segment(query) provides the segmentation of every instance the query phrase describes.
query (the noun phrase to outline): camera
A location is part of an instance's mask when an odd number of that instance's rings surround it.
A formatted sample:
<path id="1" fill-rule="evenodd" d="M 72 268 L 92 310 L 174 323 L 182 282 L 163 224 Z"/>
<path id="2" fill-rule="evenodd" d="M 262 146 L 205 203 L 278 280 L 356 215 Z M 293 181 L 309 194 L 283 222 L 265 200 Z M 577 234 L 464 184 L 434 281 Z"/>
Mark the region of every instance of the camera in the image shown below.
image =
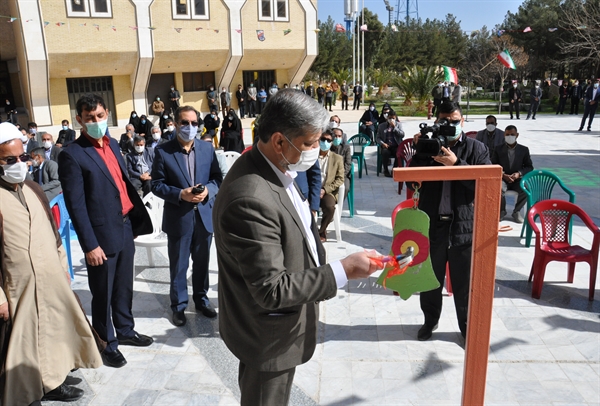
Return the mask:
<path id="1" fill-rule="evenodd" d="M 205 186 L 201 184 L 198 185 L 192 188 L 192 194 L 197 195 L 203 193 L 205 189 Z"/>
<path id="2" fill-rule="evenodd" d="M 448 148 L 449 144 L 448 137 L 454 137 L 456 133 L 456 127 L 450 125 L 449 121 L 445 119 L 441 119 L 436 123 L 429 127 L 426 123 L 419 124 L 421 136 L 415 146 L 416 153 L 415 156 L 418 159 L 429 159 L 433 156 L 442 155 L 441 148 L 444 147 Z"/>

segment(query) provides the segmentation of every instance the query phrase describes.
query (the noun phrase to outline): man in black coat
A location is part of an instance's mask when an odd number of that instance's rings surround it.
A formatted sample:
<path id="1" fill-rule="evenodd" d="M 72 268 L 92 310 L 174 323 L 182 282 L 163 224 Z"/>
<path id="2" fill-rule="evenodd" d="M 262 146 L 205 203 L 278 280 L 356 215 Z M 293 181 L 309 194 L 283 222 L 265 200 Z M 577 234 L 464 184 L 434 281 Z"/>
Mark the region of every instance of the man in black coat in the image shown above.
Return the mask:
<path id="1" fill-rule="evenodd" d="M 58 137 L 56 142 L 56 146 L 61 148 L 68 145 L 75 140 L 76 136 L 76 132 L 69 127 L 69 120 L 62 120 L 62 128 L 59 132 Z"/>
<path id="2" fill-rule="evenodd" d="M 591 130 L 592 123 L 600 100 L 600 88 L 599 90 L 600 79 L 593 84 L 594 85 L 589 85 L 586 90 L 585 94 L 584 109 L 584 114 L 578 131 L 582 131 L 585 125 L 586 120 L 589 115 L 589 120 L 587 128 L 588 131 L 592 131 Z"/>
<path id="3" fill-rule="evenodd" d="M 579 103 L 583 93 L 582 89 L 577 79 L 573 84 L 570 89 L 571 107 L 570 114 L 573 115 L 573 114 L 578 115 Z"/>
<path id="4" fill-rule="evenodd" d="M 235 95 L 238 102 L 239 112 L 239 118 L 241 119 L 245 118 L 246 100 L 247 98 L 246 91 L 241 84 L 239 84 Z"/>
<path id="5" fill-rule="evenodd" d="M 540 87 L 540 82 L 536 80 L 535 86 L 531 88 L 530 93 L 530 105 L 527 117 L 526 119 L 529 120 L 531 117 L 534 121 L 536 118 L 536 114 L 540 104 L 542 95 L 542 90 Z"/>
<path id="6" fill-rule="evenodd" d="M 446 264 L 449 265 L 451 281 L 458 322 L 462 336 L 466 337 L 469 294 L 475 190 L 475 181 L 436 181 L 423 183 L 420 189 L 419 208 L 427 213 L 430 219 L 429 237 L 430 241 L 430 256 L 434 272 L 441 285 L 436 290 L 420 293 L 420 301 L 425 321 L 418 333 L 418 340 L 423 341 L 428 340 L 437 327 L 442 308 L 442 288 L 446 271 Z M 448 137 L 450 148 L 442 148 L 442 155 L 420 159 L 416 156 L 411 160 L 410 167 L 425 166 L 486 165 L 491 163 L 486 146 L 479 141 L 466 137 L 462 130 L 464 120 L 460 107 L 452 101 L 440 104 L 438 119 L 446 119 L 457 129 L 453 138 Z M 419 141 L 420 134 L 416 134 L 413 139 L 416 145 Z"/>
<path id="7" fill-rule="evenodd" d="M 564 111 L 566 104 L 568 98 L 570 93 L 570 89 L 568 87 L 568 82 L 564 80 L 563 85 L 559 87 L 559 96 L 558 105 L 556 113 L 556 115 L 560 114 L 562 115 Z"/>
<path id="8" fill-rule="evenodd" d="M 509 89 L 509 107 L 510 119 L 513 119 L 513 110 L 517 111 L 516 112 L 516 118 L 519 119 L 520 107 L 520 102 L 522 102 L 522 95 L 521 91 L 518 87 L 518 83 L 513 83 L 512 88 Z"/>
<path id="9" fill-rule="evenodd" d="M 520 211 L 526 203 L 527 196 L 520 186 L 520 181 L 523 176 L 533 170 L 533 166 L 529 150 L 526 146 L 517 144 L 517 139 L 519 135 L 515 126 L 509 124 L 504 131 L 505 144 L 495 147 L 492 153 L 491 163 L 501 165 L 503 169 L 502 182 L 501 211 L 500 216 L 501 221 L 506 214 L 506 205 L 505 194 L 507 190 L 517 191 L 518 195 L 512 215 L 515 222 L 519 223 L 523 223 L 523 218 L 520 213 Z"/>

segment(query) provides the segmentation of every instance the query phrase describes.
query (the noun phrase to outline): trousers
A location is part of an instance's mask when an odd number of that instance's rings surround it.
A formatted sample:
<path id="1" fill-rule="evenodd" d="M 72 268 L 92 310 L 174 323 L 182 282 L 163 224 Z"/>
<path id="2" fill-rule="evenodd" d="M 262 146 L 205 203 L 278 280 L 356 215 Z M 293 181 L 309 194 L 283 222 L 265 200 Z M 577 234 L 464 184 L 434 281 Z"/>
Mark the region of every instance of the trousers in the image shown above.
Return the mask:
<path id="1" fill-rule="evenodd" d="M 503 181 L 502 182 L 501 209 L 501 213 L 506 211 L 506 203 L 505 194 L 507 190 L 517 191 L 518 195 L 513 212 L 518 212 L 522 209 L 526 202 L 527 196 L 520 186 L 520 182 L 507 183 Z"/>
<path id="2" fill-rule="evenodd" d="M 254 370 L 240 361 L 238 380 L 241 392 L 240 406 L 283 406 L 288 405 L 295 371 L 295 368 L 275 372 Z"/>

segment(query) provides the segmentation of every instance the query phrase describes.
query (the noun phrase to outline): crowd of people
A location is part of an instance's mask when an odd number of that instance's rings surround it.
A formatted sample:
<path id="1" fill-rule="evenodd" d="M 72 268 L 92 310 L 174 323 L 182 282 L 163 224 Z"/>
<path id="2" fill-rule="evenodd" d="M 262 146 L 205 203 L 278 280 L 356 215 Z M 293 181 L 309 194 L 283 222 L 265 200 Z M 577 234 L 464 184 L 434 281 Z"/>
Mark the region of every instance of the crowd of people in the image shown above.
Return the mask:
<path id="1" fill-rule="evenodd" d="M 188 291 L 187 270 L 192 259 L 192 301 L 197 312 L 211 319 L 218 315 L 207 295 L 211 243 L 215 232 L 219 272 L 219 317 L 221 337 L 238 360 L 242 405 L 287 403 L 296 366 L 310 359 L 315 348 L 318 316 L 318 301 L 330 299 L 350 279 L 365 278 L 376 270 L 367 253 L 355 253 L 340 261 L 326 263 L 323 245 L 339 199 L 344 199 L 349 190 L 352 151 L 338 115 L 328 115 L 327 87 L 310 85 L 303 89 L 270 89 L 269 102 L 258 109 L 248 102 L 240 106 L 240 116 L 260 114 L 253 146 L 228 169 L 214 147 L 241 152 L 244 148 L 241 121 L 229 100 L 214 92 L 210 112 L 204 118 L 191 106 L 179 106 L 174 87 L 170 95 L 175 111 L 168 113 L 159 97 L 151 106 L 159 125 L 133 111 L 119 142 L 108 133 L 108 110 L 102 97 L 84 94 L 77 102 L 77 122 L 82 126 L 79 138 L 65 119 L 55 143 L 51 134 L 40 132 L 32 121 L 25 130 L 8 123 L 0 123 L 0 236 L 3 264 L 0 277 L 0 348 L 5 370 L 0 388 L 5 404 L 27 404 L 40 399 L 69 401 L 80 398 L 84 392 L 65 383 L 66 374 L 74 368 L 123 367 L 128 362 L 119 350 L 119 345 L 150 346 L 154 339 L 136 331 L 132 309 L 134 236 L 152 233 L 152 224 L 141 198 L 151 192 L 165 201 L 162 228 L 168 239 L 171 321 L 176 327 L 187 324 Z M 430 255 L 440 288 L 419 295 L 424 322 L 416 338 L 427 341 L 437 327 L 442 308 L 442 288 L 448 263 L 460 333 L 466 337 L 473 224 L 474 182 L 422 182 L 418 207 L 430 216 Z M 472 138 L 463 133 L 464 117 L 455 97 L 459 85 L 439 83 L 435 90 L 436 118 L 455 128 L 439 155 L 410 161 L 410 166 L 501 165 L 503 170 L 500 221 L 507 215 L 505 194 L 509 189 L 519 194 L 511 215 L 515 222 L 522 223 L 521 211 L 526 199 L 519 180 L 534 168 L 528 148 L 517 143 L 518 129 L 513 124 L 500 131 L 495 115 L 486 117 L 486 127 Z M 49 210 L 49 201 L 62 193 L 84 254 L 92 300 L 90 325 L 69 288 L 65 254 Z M 360 118 L 360 131 L 379 146 L 384 176 L 391 177 L 390 167 L 402 165 L 397 151 L 405 136 L 401 121 L 388 103 L 383 105 L 380 113 L 372 102 Z M 63 348 L 67 356 L 58 360 L 56 355 L 36 352 L 51 340 L 51 348 Z M 45 323 L 62 323 L 77 335 L 65 337 Z M 262 90 L 246 92 L 240 84 L 236 98 L 260 99 Z M 28 248 L 35 238 L 46 248 L 42 256 Z M 597 85 L 590 87 L 589 101 L 598 101 Z M 31 347 L 20 345 L 22 335 L 32 336 Z M 69 298 L 56 304 L 49 290 Z M 46 306 L 58 306 L 58 311 L 44 315 Z M 26 360 L 29 370 L 12 368 Z M 28 280 L 36 280 L 36 289 L 26 289 Z M 413 135 L 413 145 L 418 145 L 421 134 Z M 317 211 L 322 210 L 321 225 L 317 226 Z M 28 310 L 16 314 L 16 303 Z M 219 144 L 213 143 L 221 127 Z M 344 92 L 345 82 L 336 89 Z"/>

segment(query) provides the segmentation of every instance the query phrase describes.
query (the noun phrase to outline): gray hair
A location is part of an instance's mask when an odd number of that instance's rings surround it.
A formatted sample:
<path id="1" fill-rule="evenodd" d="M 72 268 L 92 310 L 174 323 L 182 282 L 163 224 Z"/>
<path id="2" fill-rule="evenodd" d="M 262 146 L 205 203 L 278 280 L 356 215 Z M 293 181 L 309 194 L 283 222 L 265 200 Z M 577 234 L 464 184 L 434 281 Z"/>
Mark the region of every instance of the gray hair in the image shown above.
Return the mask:
<path id="1" fill-rule="evenodd" d="M 128 123 L 125 127 L 126 132 L 128 128 L 133 128 L 131 129 L 135 130 L 135 128 L 133 124 L 129 123 L 129 125 Z"/>
<path id="2" fill-rule="evenodd" d="M 268 142 L 272 135 L 277 132 L 284 134 L 288 139 L 292 140 L 298 137 L 317 133 L 321 134 L 328 128 L 329 120 L 328 112 L 319 105 L 316 100 L 294 89 L 290 88 L 278 91 L 267 103 L 257 123 L 258 135 L 262 142 Z"/>
<path id="3" fill-rule="evenodd" d="M 152 127 L 151 131 L 157 130 L 161 131 L 160 127 L 155 125 L 155 126 Z"/>

